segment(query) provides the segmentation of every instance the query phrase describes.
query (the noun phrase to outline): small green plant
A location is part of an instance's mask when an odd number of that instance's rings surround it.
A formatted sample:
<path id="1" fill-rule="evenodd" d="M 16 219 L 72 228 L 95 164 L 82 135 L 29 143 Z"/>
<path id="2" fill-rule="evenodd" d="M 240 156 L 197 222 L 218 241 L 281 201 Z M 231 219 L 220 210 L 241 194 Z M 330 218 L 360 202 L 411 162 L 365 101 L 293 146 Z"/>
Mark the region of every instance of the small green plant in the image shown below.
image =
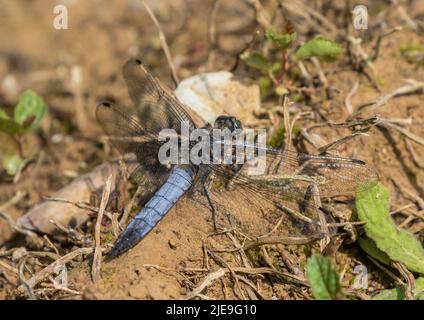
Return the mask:
<path id="1" fill-rule="evenodd" d="M 293 47 L 297 38 L 297 34 L 289 26 L 285 32 L 280 33 L 270 29 L 266 30 L 265 35 L 266 41 L 271 42 L 274 47 L 277 51 L 278 56 L 277 61 L 273 61 L 258 51 L 246 51 L 239 57 L 249 66 L 263 72 L 263 76 L 258 79 L 262 97 L 267 96 L 273 89 L 276 94 L 280 96 L 288 93 L 287 85 L 284 85 L 283 81 L 287 73 L 292 67 L 290 63 L 289 49 Z M 337 56 L 343 52 L 343 48 L 337 43 L 322 36 L 318 36 L 302 44 L 294 53 L 293 59 L 297 61 L 304 60 L 315 57 L 325 60 L 334 60 Z"/>
<path id="2" fill-rule="evenodd" d="M 362 186 L 358 186 L 359 191 L 356 192 L 356 207 L 359 219 L 366 222 L 364 226 L 365 231 L 368 238 L 375 242 L 375 247 L 364 241 L 359 245 L 366 251 L 375 258 L 385 263 L 388 257 L 393 261 L 397 261 L 403 263 L 409 270 L 424 274 L 424 250 L 419 240 L 415 238 L 413 234 L 396 226 L 389 213 L 389 191 L 380 183 L 374 185 L 365 191 L 363 190 Z M 385 255 L 382 254 L 377 250 L 381 250 Z"/>
<path id="3" fill-rule="evenodd" d="M 364 251 L 371 257 L 388 266 L 392 266 L 392 262 L 389 256 L 378 248 L 373 240 L 365 236 L 361 236 L 363 237 L 358 238 L 358 244 L 363 251 Z"/>
<path id="4" fill-rule="evenodd" d="M 341 285 L 339 279 L 339 275 L 334 269 L 329 259 L 325 257 L 319 255 L 315 255 L 308 259 L 306 266 L 306 273 L 314 298 L 318 300 L 330 300 L 339 299 L 343 298 L 343 294 Z"/>
<path id="5" fill-rule="evenodd" d="M 406 285 L 402 285 L 392 289 L 387 289 L 380 292 L 375 296 L 374 295 L 373 300 L 406 300 Z M 422 277 L 421 277 L 415 280 L 415 287 L 413 290 L 413 296 L 415 300 L 424 300 L 424 278 Z"/>
<path id="6" fill-rule="evenodd" d="M 364 226 L 366 237 L 363 237 L 358 240 L 359 246 L 369 255 L 375 259 L 391 267 L 394 261 L 401 262 L 410 270 L 419 273 L 424 274 L 424 250 L 420 242 L 415 238 L 413 234 L 396 226 L 389 213 L 389 191 L 380 183 L 370 185 L 365 192 L 363 186 L 359 186 L 356 195 L 356 206 L 359 219 L 366 222 Z M 406 300 L 406 286 L 399 286 L 392 289 L 384 290 L 373 298 L 375 300 Z M 416 279 L 415 287 L 413 291 L 414 299 L 419 300 L 424 299 L 424 278 L 421 277 Z"/>
<path id="7" fill-rule="evenodd" d="M 400 50 L 402 57 L 408 61 L 410 63 L 412 63 L 420 66 L 424 66 L 424 45 L 415 43 L 414 43 L 402 47 Z"/>
<path id="8" fill-rule="evenodd" d="M 313 39 L 309 41 L 304 44 L 296 51 L 295 56 L 296 60 L 302 60 L 314 57 L 317 57 L 326 60 L 332 60 L 336 58 L 340 54 L 343 52 L 343 48 L 337 43 L 333 41 L 322 36 L 318 36 Z"/>
<path id="9" fill-rule="evenodd" d="M 284 127 L 280 127 L 275 130 L 275 131 L 270 137 L 267 144 L 272 147 L 275 148 L 279 148 L 283 147 L 285 141 L 286 135 L 286 131 Z M 292 130 L 292 138 L 295 139 L 300 135 L 301 131 L 300 127 L 298 125 L 294 125 L 293 129 Z"/>
<path id="10" fill-rule="evenodd" d="M 6 134 L 4 141 L 8 136 L 10 143 L 2 143 L 2 164 L 4 168 L 9 175 L 15 175 L 25 157 L 22 145 L 22 140 L 23 136 L 37 128 L 45 115 L 47 111 L 47 106 L 41 97 L 31 90 L 27 90 L 21 94 L 18 104 L 14 108 L 13 117 L 10 117 L 4 110 L 0 109 L 0 133 Z M 5 147 L 12 144 L 16 148 Z"/>

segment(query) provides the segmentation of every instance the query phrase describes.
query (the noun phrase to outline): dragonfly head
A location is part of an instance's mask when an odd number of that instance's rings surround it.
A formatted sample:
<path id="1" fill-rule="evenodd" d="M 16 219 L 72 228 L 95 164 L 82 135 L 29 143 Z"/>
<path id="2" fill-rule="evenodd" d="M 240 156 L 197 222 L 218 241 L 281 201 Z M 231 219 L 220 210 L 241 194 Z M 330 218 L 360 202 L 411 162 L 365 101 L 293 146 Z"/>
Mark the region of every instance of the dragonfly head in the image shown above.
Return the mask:
<path id="1" fill-rule="evenodd" d="M 231 131 L 233 131 L 237 129 L 242 129 L 242 125 L 240 121 L 236 118 L 232 116 L 231 116 L 222 115 L 217 117 L 214 124 L 214 128 L 219 129 L 223 129 L 227 128 Z"/>

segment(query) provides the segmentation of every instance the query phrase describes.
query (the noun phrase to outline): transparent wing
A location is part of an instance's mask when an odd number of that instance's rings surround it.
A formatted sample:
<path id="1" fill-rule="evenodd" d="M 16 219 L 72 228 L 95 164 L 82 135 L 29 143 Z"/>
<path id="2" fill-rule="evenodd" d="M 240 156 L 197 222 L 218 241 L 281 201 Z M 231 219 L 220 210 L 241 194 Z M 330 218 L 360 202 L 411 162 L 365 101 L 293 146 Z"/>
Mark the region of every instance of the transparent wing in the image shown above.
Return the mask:
<path id="1" fill-rule="evenodd" d="M 129 94 L 134 104 L 135 114 L 140 119 L 140 123 L 149 133 L 158 134 L 163 128 L 173 129 L 180 134 L 181 125 L 184 121 L 188 125 L 190 130 L 196 128 L 190 116 L 183 106 L 166 87 L 162 86 L 159 81 L 148 72 L 140 60 L 136 59 L 131 59 L 124 64 L 123 73 L 128 89 Z"/>
<path id="2" fill-rule="evenodd" d="M 345 158 L 305 155 L 287 151 L 283 152 L 268 147 L 266 159 L 266 171 L 260 175 L 249 175 L 245 166 L 239 170 L 223 165 L 208 165 L 207 169 L 211 174 L 212 184 L 209 189 L 209 195 L 213 202 L 225 212 L 230 213 L 241 229 L 252 236 L 257 237 L 272 232 L 276 235 L 293 236 L 307 236 L 316 235 L 323 232 L 319 222 L 325 214 L 316 197 L 330 197 L 338 195 L 349 196 L 354 195 L 355 190 L 362 192 L 374 185 L 378 181 L 378 176 L 374 169 L 360 160 Z M 221 223 L 228 224 L 228 221 L 223 220 L 221 215 Z"/>
<path id="3" fill-rule="evenodd" d="M 140 122 L 140 121 L 134 113 L 134 108 L 128 108 L 120 107 L 108 102 L 99 103 L 96 110 L 97 120 L 101 125 L 107 136 L 108 141 L 123 155 L 130 155 L 136 158 L 138 164 L 133 171 L 132 177 L 136 183 L 141 183 L 148 174 L 155 175 L 163 182 L 166 174 L 169 173 L 169 169 L 159 163 L 157 156 L 158 152 L 161 145 L 155 136 L 151 133 L 147 132 Z M 158 180 L 157 186 L 160 182 Z"/>
<path id="4" fill-rule="evenodd" d="M 347 158 L 331 156 L 319 156 L 297 153 L 293 151 L 275 149 L 266 147 L 266 171 L 261 175 L 255 178 L 264 182 L 266 181 L 271 184 L 277 184 L 282 180 L 294 177 L 297 186 L 303 189 L 309 186 L 311 182 L 316 184 L 319 190 L 320 197 L 351 196 L 356 192 L 363 191 L 373 186 L 378 180 L 378 174 L 372 166 L 367 165 L 364 161 L 351 158 Z"/>
<path id="5" fill-rule="evenodd" d="M 161 85 L 145 68 L 139 60 L 131 59 L 123 66 L 123 73 L 128 89 L 129 94 L 134 104 L 130 107 L 117 106 L 109 102 L 99 103 L 96 109 L 96 118 L 107 135 L 110 142 L 123 154 L 134 154 L 140 165 L 132 174 L 132 180 L 137 183 L 141 183 L 148 175 L 157 187 L 162 184 L 172 168 L 162 165 L 157 158 L 160 146 L 159 135 L 162 129 L 174 129 L 177 133 L 181 133 L 181 123 L 185 122 L 189 129 L 194 129 L 194 124 L 189 115 L 175 97 L 165 89 Z"/>

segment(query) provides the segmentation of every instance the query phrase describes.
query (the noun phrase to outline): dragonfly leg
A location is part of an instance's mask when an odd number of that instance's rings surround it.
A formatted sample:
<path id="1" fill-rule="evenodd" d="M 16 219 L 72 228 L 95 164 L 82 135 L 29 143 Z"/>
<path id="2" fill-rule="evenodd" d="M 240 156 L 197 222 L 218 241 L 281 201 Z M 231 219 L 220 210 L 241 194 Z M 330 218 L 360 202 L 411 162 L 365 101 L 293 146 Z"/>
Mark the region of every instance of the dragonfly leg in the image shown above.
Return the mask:
<path id="1" fill-rule="evenodd" d="M 310 160 L 306 160 L 305 162 L 301 164 L 297 170 L 295 172 L 296 175 L 301 175 L 301 171 L 302 173 L 305 168 L 306 167 L 310 164 Z"/>
<path id="2" fill-rule="evenodd" d="M 331 215 L 328 215 L 327 212 L 322 209 L 322 205 L 321 200 L 319 194 L 319 187 L 315 184 L 310 184 L 307 189 L 305 197 L 305 200 L 309 198 L 309 201 L 312 201 L 313 205 L 311 206 L 316 213 L 318 217 L 320 227 L 322 232 L 324 236 L 320 242 L 320 248 L 322 253 L 331 242 L 332 238 L 329 236 L 335 233 L 334 228 L 329 228 L 328 224 L 329 220 L 333 220 Z"/>
<path id="3" fill-rule="evenodd" d="M 323 251 L 330 241 L 329 230 L 326 218 L 324 214 L 320 209 L 322 206 L 321 200 L 319 194 L 319 190 L 316 184 L 312 184 L 308 186 L 306 193 L 305 198 L 310 198 L 312 201 L 314 205 L 311 207 L 315 210 L 318 217 L 321 230 L 324 236 L 320 241 L 320 248 L 321 252 Z"/>

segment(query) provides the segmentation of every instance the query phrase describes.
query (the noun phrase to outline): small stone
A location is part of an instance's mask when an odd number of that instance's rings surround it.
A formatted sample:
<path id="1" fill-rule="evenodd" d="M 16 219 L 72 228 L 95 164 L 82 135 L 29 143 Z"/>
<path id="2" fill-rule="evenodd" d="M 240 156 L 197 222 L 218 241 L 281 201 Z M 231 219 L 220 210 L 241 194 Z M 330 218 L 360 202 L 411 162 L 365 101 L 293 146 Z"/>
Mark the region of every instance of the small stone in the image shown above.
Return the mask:
<path id="1" fill-rule="evenodd" d="M 175 91 L 175 94 L 179 100 L 192 110 L 195 115 L 212 124 L 219 115 L 228 114 L 235 116 L 244 123 L 255 118 L 253 116 L 254 110 L 260 109 L 260 90 L 258 85 L 254 82 L 248 79 L 239 79 L 231 73 L 226 71 L 218 71 L 220 72 L 205 73 L 199 74 L 181 81 Z"/>
<path id="2" fill-rule="evenodd" d="M 171 249 L 175 250 L 177 247 L 177 246 L 174 241 L 170 240 L 169 239 L 168 243 Z"/>

